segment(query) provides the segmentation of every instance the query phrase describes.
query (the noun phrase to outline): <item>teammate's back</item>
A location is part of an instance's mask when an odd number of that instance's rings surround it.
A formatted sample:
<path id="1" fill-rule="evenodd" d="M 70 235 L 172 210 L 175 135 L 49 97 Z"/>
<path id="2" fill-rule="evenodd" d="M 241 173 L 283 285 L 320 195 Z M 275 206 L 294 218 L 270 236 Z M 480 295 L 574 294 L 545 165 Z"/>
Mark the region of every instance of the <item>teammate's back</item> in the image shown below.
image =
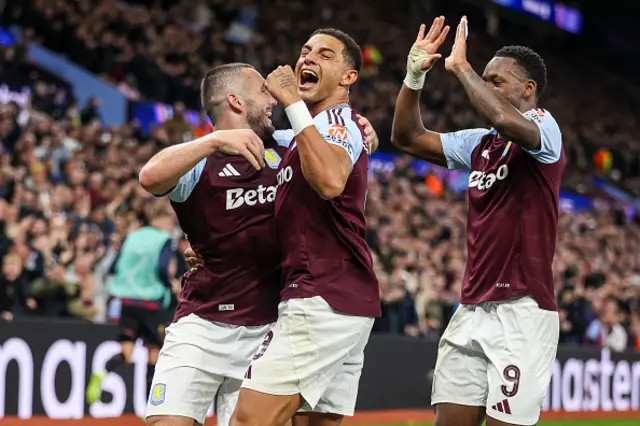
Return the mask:
<path id="1" fill-rule="evenodd" d="M 365 152 L 361 130 L 355 120 L 355 113 L 348 104 L 333 106 L 315 116 L 314 123 L 327 142 L 343 147 L 353 162 L 353 168 L 342 193 L 333 199 L 323 200 L 303 176 L 299 153 L 294 139 L 283 159 L 282 167 L 278 173 L 278 190 L 276 198 L 276 220 L 282 253 L 283 284 L 282 299 L 322 296 L 335 311 L 356 315 L 377 316 L 380 312 L 377 280 L 373 271 L 372 258 L 366 242 L 365 208 L 368 173 L 368 156 Z"/>

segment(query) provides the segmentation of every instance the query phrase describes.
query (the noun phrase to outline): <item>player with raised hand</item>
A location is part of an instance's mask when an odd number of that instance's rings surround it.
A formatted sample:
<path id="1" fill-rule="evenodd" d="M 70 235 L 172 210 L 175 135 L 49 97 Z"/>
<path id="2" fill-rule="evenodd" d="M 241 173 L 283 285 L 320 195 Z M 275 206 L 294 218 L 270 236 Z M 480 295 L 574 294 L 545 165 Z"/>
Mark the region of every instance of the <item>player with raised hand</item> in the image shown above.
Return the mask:
<path id="1" fill-rule="evenodd" d="M 368 160 L 362 133 L 349 104 L 349 88 L 357 81 L 362 62 L 361 50 L 351 37 L 339 30 L 327 29 L 314 32 L 302 48 L 294 72 L 289 66 L 279 67 L 266 78 L 267 90 L 284 106 L 295 136 L 282 161 L 279 172 L 275 214 L 282 257 L 283 283 L 278 319 L 273 329 L 273 337 L 254 358 L 241 390 L 231 425 L 283 425 L 299 410 L 297 417 L 319 425 L 340 424 L 344 415 L 353 415 L 366 344 L 376 315 L 380 314 L 379 290 L 365 236 L 364 210 L 368 175 Z"/>
<path id="2" fill-rule="evenodd" d="M 461 304 L 441 338 L 433 382 L 432 403 L 436 408 L 436 426 L 477 426 L 486 418 L 488 426 L 537 424 L 557 352 L 559 324 L 552 274 L 558 219 L 558 203 L 561 180 L 566 162 L 559 128 L 551 113 L 536 106 L 546 84 L 546 67 L 539 55 L 527 47 L 509 46 L 499 49 L 486 67 L 482 77 L 475 73 L 466 58 L 468 24 L 466 16 L 460 20 L 451 54 L 445 60 L 445 68 L 459 79 L 477 112 L 491 123 L 492 129 L 470 129 L 449 133 L 439 133 L 425 129 L 420 118 L 419 97 L 428 71 L 440 56 L 437 52 L 447 33 L 443 17 L 438 17 L 425 37 L 423 25 L 409 55 L 405 80 L 397 99 L 391 141 L 402 150 L 414 156 L 451 169 L 469 170 L 467 244 L 468 258 L 462 287 Z"/>

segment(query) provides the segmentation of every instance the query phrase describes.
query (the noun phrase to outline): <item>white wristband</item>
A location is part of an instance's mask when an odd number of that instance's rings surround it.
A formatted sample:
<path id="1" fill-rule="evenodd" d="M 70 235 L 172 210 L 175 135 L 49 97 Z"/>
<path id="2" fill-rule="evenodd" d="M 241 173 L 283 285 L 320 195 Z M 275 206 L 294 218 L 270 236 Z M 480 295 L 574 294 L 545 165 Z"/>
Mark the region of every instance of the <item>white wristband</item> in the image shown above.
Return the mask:
<path id="1" fill-rule="evenodd" d="M 412 90 L 421 90 L 424 86 L 426 75 L 429 70 L 422 70 L 422 63 L 431 57 L 431 54 L 423 51 L 414 46 L 409 53 L 407 60 L 407 73 L 403 83 Z"/>
<path id="2" fill-rule="evenodd" d="M 306 128 L 314 125 L 313 119 L 304 101 L 299 101 L 292 104 L 285 108 L 285 112 L 289 120 L 296 137 L 300 133 Z"/>
<path id="3" fill-rule="evenodd" d="M 424 85 L 426 77 L 426 71 L 418 76 L 413 74 L 407 73 L 403 82 L 409 89 L 417 91 L 422 89 Z"/>

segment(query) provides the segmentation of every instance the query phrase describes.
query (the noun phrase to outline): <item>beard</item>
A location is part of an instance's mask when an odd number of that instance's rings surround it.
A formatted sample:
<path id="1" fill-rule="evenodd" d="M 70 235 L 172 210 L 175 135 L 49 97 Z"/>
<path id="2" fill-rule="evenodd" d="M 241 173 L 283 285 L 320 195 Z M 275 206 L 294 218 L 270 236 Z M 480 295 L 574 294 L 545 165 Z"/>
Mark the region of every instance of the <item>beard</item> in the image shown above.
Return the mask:
<path id="1" fill-rule="evenodd" d="M 275 129 L 271 121 L 267 115 L 267 108 L 260 108 L 253 102 L 249 100 L 247 111 L 247 122 L 250 128 L 262 139 L 271 137 L 275 130 Z"/>

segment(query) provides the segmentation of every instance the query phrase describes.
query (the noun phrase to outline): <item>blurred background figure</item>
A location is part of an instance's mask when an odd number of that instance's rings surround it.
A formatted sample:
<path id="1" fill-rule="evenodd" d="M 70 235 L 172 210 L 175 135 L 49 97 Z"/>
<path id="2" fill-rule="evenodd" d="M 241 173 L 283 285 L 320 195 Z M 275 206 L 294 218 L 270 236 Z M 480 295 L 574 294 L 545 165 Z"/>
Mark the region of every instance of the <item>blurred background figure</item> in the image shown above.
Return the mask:
<path id="1" fill-rule="evenodd" d="M 561 127 L 568 163 L 564 179 L 554 274 L 561 319 L 561 340 L 564 344 L 621 347 L 625 333 L 627 349 L 637 349 L 640 336 L 640 142 L 640 88 L 634 71 L 640 59 L 639 42 L 627 3 L 574 2 L 556 19 L 547 23 L 533 15 L 514 15 L 494 2 L 424 1 L 368 2 L 364 0 L 309 2 L 285 0 L 228 1 L 200 0 L 162 1 L 132 0 L 125 3 L 117 0 L 47 2 L 26 0 L 6 2 L 0 17 L 0 254 L 3 263 L 0 313 L 5 319 L 53 315 L 79 321 L 118 321 L 117 308 L 109 315 L 107 274 L 126 236 L 146 224 L 164 202 L 149 196 L 136 182 L 140 167 L 161 148 L 195 138 L 213 129 L 201 112 L 199 94 L 201 77 L 213 66 L 232 61 L 249 62 L 264 74 L 283 64 L 291 64 L 299 53 L 297 49 L 313 29 L 330 26 L 347 30 L 363 47 L 364 71 L 351 96 L 354 108 L 372 121 L 380 138 L 380 151 L 370 159 L 370 185 L 366 210 L 368 222 L 367 240 L 373 252 L 382 293 L 384 316 L 375 323 L 376 332 L 408 335 L 420 339 L 437 339 L 457 307 L 465 261 L 465 209 L 468 174 L 446 172 L 398 155 L 389 142 L 394 102 L 405 71 L 407 49 L 420 23 L 442 13 L 455 23 L 464 12 L 475 23 L 469 38 L 475 49 L 469 52 L 471 64 L 479 68 L 503 44 L 528 44 L 543 56 L 549 69 L 549 84 L 540 106 L 551 110 Z M 470 107 L 459 84 L 436 63 L 420 101 L 424 124 L 441 132 L 486 125 Z M 38 47 L 65 58 L 94 80 L 72 79 L 38 60 Z M 130 113 L 113 125 L 113 93 Z M 289 127 L 281 110 L 275 109 L 273 118 L 280 128 Z M 186 244 L 178 228 L 171 233 L 176 244 Z M 178 261 L 177 276 L 185 271 L 184 258 Z"/>

